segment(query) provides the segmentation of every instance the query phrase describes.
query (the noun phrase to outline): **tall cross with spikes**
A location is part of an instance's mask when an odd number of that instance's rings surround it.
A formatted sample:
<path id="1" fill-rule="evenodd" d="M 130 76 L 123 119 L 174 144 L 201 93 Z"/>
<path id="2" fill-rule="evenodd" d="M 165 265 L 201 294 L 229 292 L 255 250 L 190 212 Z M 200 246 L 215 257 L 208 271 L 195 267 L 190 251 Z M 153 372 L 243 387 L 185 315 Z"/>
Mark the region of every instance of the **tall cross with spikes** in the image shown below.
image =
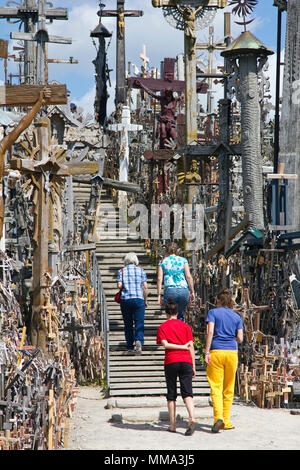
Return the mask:
<path id="1" fill-rule="evenodd" d="M 246 22 L 246 17 L 250 14 L 251 14 L 258 2 L 258 0 L 231 0 L 229 3 L 230 6 L 234 4 L 234 8 L 232 10 L 233 13 L 238 15 L 238 16 L 243 18 L 243 21 L 239 22 L 240 21 L 235 21 L 236 24 L 243 25 L 244 27 L 244 31 L 246 31 L 246 26 L 254 21 L 254 19 L 248 20 Z"/>

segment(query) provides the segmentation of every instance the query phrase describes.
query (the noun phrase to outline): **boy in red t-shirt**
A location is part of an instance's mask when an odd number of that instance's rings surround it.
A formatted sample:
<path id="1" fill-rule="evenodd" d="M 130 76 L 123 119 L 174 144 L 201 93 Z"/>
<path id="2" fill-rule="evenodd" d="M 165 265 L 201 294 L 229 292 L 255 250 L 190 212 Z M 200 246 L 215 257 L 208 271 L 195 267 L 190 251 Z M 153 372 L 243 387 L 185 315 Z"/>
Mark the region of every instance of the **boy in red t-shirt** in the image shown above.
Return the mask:
<path id="1" fill-rule="evenodd" d="M 189 416 L 189 425 L 184 435 L 192 435 L 195 429 L 195 424 L 194 407 L 192 385 L 192 378 L 195 377 L 195 356 L 193 342 L 194 340 L 190 326 L 183 322 L 177 319 L 178 310 L 178 306 L 169 299 L 165 307 L 167 319 L 163 324 L 159 326 L 157 333 L 157 344 L 162 344 L 165 349 L 165 358 L 164 362 L 167 391 L 168 408 L 170 419 L 170 426 L 168 430 L 171 432 L 176 432 L 176 409 L 177 387 L 177 377 L 179 377 L 181 395 L 187 409 Z"/>

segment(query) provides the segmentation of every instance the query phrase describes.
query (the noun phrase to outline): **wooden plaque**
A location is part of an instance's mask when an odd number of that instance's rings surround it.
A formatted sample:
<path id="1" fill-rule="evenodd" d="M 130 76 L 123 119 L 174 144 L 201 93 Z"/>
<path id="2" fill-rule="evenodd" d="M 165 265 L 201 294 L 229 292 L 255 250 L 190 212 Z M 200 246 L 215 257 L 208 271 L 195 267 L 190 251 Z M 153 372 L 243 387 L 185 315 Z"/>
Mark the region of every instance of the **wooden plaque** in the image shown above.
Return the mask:
<path id="1" fill-rule="evenodd" d="M 50 98 L 45 100 L 45 104 L 49 105 L 62 104 L 67 104 L 67 92 L 66 85 L 50 85 L 9 85 L 0 87 L 0 106 L 17 106 L 21 107 L 32 106 L 36 103 L 39 97 L 41 90 L 47 86 L 47 88 L 51 89 L 51 94 Z"/>

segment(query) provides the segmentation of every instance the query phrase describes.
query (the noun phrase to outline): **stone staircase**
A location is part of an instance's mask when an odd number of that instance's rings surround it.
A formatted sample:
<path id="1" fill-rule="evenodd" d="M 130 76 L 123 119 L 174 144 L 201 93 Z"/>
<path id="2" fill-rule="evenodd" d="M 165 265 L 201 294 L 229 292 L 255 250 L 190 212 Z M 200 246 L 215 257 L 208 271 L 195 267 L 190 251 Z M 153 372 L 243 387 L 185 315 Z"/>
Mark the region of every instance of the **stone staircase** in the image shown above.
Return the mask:
<path id="1" fill-rule="evenodd" d="M 111 229 L 115 222 L 118 229 L 119 217 L 119 211 L 103 191 L 100 214 L 102 214 L 102 222 L 98 228 L 97 235 L 101 241 L 96 243 L 96 253 L 107 302 L 109 319 L 109 388 L 108 392 L 110 397 L 160 396 L 166 393 L 163 362 L 164 356 L 164 349 L 156 344 L 156 334 L 158 326 L 166 320 L 165 314 L 157 303 L 156 276 L 156 267 L 152 265 L 143 244 L 138 241 L 128 239 L 126 229 L 121 229 L 116 233 Z M 127 355 L 122 315 L 119 305 L 114 300 L 117 289 L 117 272 L 123 265 L 124 255 L 129 252 L 135 252 L 138 256 L 139 264 L 146 272 L 148 279 L 148 306 L 145 315 L 144 347 L 141 355 Z M 194 396 L 208 396 L 210 391 L 203 366 L 197 360 L 196 367 L 197 373 L 193 383 Z M 78 198 L 82 198 L 83 191 Z M 105 219 L 107 223 L 102 224 Z"/>

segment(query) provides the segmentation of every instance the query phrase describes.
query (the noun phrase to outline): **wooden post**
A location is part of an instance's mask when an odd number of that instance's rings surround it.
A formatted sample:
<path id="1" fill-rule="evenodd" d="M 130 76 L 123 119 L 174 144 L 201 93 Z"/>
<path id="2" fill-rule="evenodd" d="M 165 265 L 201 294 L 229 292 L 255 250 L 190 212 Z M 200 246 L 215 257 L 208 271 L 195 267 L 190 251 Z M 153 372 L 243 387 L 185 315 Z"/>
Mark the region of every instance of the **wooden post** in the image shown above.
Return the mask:
<path id="1" fill-rule="evenodd" d="M 97 14 L 101 17 L 115 17 L 117 20 L 117 27 L 116 50 L 116 88 L 115 103 L 117 107 L 119 103 L 126 104 L 126 99 L 127 95 L 126 88 L 125 60 L 125 17 L 138 17 L 143 15 L 143 11 L 137 10 L 124 10 L 125 0 L 117 0 L 117 10 L 100 10 Z"/>
<path id="2" fill-rule="evenodd" d="M 54 410 L 54 403 L 55 405 L 54 397 L 54 393 L 53 389 L 49 389 L 49 394 L 48 407 L 49 405 L 48 414 L 48 443 L 47 450 L 52 450 L 53 448 L 53 440 Z"/>
<path id="3" fill-rule="evenodd" d="M 42 171 L 38 178 L 39 191 L 38 192 L 38 199 L 36 207 L 35 219 L 35 233 L 37 237 L 33 255 L 33 302 L 32 325 L 32 344 L 41 348 L 44 353 L 47 354 L 47 334 L 46 327 L 43 321 L 42 316 L 43 312 L 41 308 L 45 303 L 46 299 L 45 296 L 47 285 L 45 285 L 45 273 L 48 272 L 48 232 L 49 210 L 49 201 L 46 197 L 45 188 L 46 179 L 45 175 Z M 40 156 L 41 160 L 45 159 L 48 154 L 49 139 L 50 121 L 47 117 L 36 122 L 38 141 L 40 148 Z"/>

